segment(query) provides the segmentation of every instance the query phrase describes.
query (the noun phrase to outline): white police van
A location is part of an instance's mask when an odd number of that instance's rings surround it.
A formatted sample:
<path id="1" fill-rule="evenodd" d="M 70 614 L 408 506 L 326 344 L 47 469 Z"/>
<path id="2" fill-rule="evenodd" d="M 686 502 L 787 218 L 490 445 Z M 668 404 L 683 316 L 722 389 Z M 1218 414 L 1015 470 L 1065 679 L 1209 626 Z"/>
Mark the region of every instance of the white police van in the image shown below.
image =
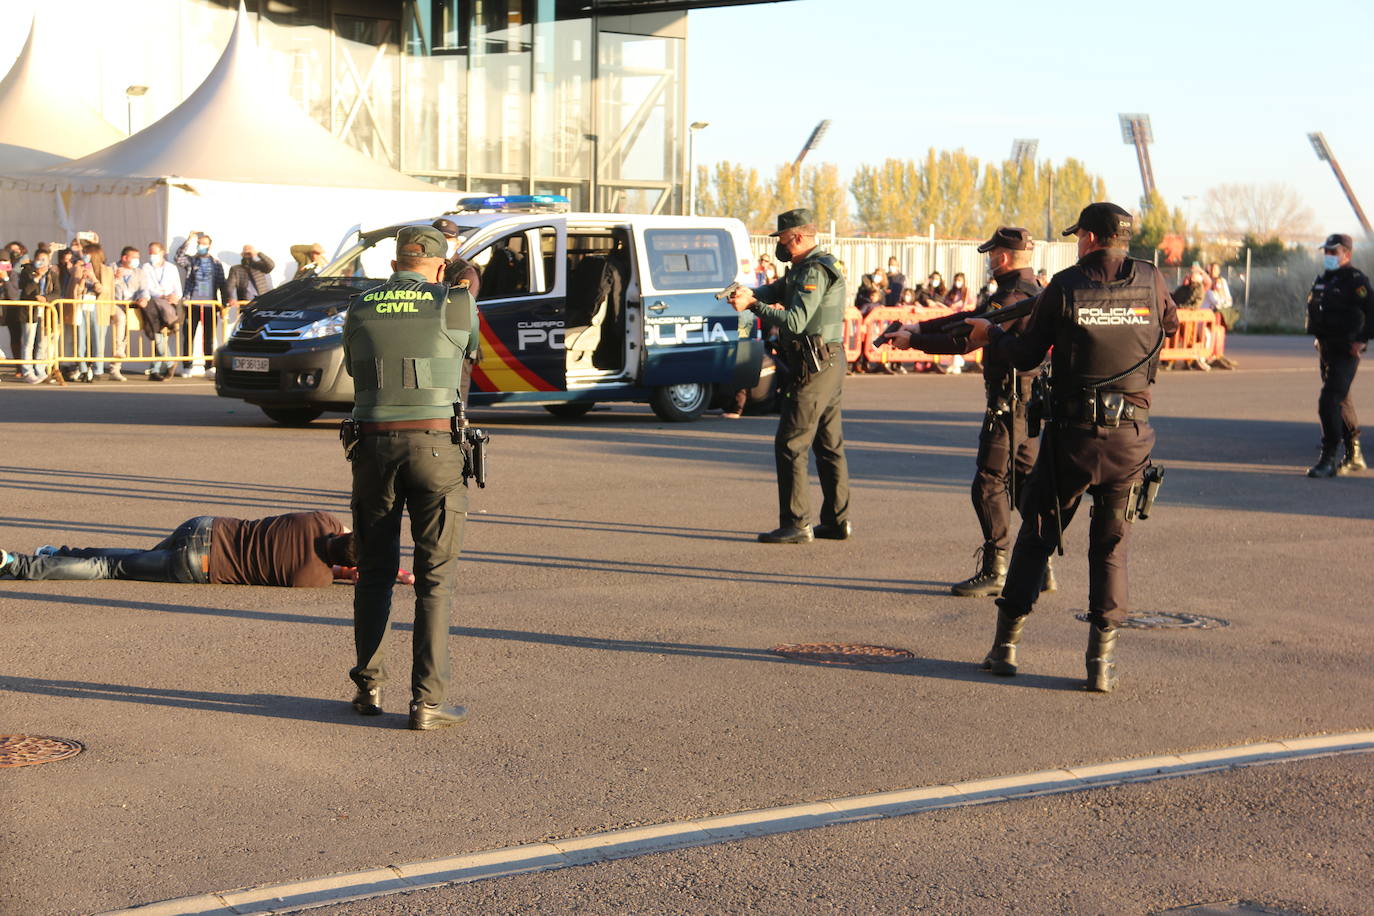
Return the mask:
<path id="1" fill-rule="evenodd" d="M 738 314 L 715 294 L 731 283 L 751 278 L 752 261 L 746 228 L 736 219 L 647 215 L 570 213 L 566 198 L 547 195 L 463 199 L 458 210 L 441 215 L 459 226 L 458 256 L 478 269 L 482 359 L 474 368 L 469 403 L 474 406 L 514 403 L 541 405 L 559 417 L 580 417 L 600 402 L 647 402 L 665 420 L 688 421 L 742 389 L 753 389 L 759 381 L 764 351 L 751 314 Z M 343 368 L 341 331 L 349 298 L 382 282 L 390 275 L 397 231 L 405 225 L 432 225 L 436 217 L 352 233 L 331 262 L 314 276 L 294 280 L 262 296 L 244 310 L 234 334 L 216 354 L 216 393 L 260 406 L 269 417 L 287 424 L 307 423 L 326 412 L 352 409 L 352 381 Z"/>

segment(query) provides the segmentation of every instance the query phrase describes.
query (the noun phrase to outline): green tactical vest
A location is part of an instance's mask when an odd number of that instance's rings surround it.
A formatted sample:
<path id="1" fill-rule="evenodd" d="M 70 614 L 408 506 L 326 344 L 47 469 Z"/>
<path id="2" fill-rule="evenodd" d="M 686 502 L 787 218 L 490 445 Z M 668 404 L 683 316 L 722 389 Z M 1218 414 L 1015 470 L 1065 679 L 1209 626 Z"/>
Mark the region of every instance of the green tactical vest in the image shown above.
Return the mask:
<path id="1" fill-rule="evenodd" d="M 388 421 L 444 418 L 452 415 L 463 371 L 464 353 L 470 342 L 472 302 L 469 291 L 406 278 L 397 273 L 390 281 L 352 298 L 344 326 L 344 346 L 348 372 L 353 376 L 355 392 L 353 418 L 359 421 Z M 453 326 L 448 321 L 448 312 L 454 312 Z"/>
<path id="2" fill-rule="evenodd" d="M 807 267 L 813 262 L 822 269 L 828 280 L 828 285 L 822 298 L 821 306 L 812 317 L 802 335 L 818 334 L 828 343 L 838 343 L 842 342 L 845 298 L 842 274 L 837 261 L 829 252 L 816 249 L 811 252 L 788 273 L 789 279 L 795 274 L 798 278 L 795 282 L 799 282 Z"/>

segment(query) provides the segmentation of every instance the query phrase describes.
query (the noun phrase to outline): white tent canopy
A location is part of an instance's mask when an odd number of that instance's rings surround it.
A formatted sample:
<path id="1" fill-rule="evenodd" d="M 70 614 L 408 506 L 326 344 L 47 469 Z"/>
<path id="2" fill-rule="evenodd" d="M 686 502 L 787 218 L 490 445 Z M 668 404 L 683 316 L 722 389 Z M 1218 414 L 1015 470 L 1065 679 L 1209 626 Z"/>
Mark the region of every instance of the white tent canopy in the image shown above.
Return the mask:
<path id="1" fill-rule="evenodd" d="M 63 88 L 63 70 L 56 64 L 64 58 L 52 45 L 50 33 L 45 29 L 41 36 L 36 15 L 20 54 L 0 84 L 0 110 L 4 116 L 0 126 L 0 174 L 21 173 L 44 168 L 86 155 L 125 138 L 125 134 L 104 120 L 93 108 L 72 100 Z"/>
<path id="2" fill-rule="evenodd" d="M 170 113 L 138 134 L 80 159 L 28 174 L 0 173 L 0 185 L 0 236 L 33 241 L 69 238 L 78 229 L 95 229 L 112 258 L 125 243 L 143 248 L 151 240 L 170 242 L 173 249 L 191 230 L 206 230 L 214 239 L 215 254 L 236 262 L 239 247 L 249 243 L 278 261 L 277 279 L 289 278 L 296 269 L 288 254 L 291 244 L 322 242 L 329 251 L 347 228 L 360 223 L 367 228 L 450 209 L 457 195 L 401 174 L 335 138 L 261 78 L 262 66 L 242 7 L 225 51 L 202 85 Z"/>

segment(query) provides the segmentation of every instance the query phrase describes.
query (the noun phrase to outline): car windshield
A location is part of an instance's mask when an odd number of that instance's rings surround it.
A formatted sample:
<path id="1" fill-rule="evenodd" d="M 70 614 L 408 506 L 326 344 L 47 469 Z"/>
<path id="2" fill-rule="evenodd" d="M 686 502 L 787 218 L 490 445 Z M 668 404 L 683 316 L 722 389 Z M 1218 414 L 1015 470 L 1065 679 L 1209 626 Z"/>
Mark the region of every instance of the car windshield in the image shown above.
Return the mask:
<path id="1" fill-rule="evenodd" d="M 391 263 L 395 258 L 395 233 L 400 227 L 395 229 L 362 234 L 355 242 L 341 252 L 338 257 L 319 270 L 318 275 L 322 277 L 352 277 L 385 280 L 392 275 Z M 459 227 L 459 245 L 476 230 L 472 227 Z"/>

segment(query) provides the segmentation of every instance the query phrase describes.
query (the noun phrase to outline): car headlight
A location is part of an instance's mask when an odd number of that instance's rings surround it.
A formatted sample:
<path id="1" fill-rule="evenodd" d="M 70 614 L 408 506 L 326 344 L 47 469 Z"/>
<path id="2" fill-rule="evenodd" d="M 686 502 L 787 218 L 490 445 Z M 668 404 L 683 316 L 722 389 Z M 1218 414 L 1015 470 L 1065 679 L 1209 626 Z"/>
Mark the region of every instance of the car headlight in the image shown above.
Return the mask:
<path id="1" fill-rule="evenodd" d="M 342 334 L 346 312 L 340 313 L 318 320 L 300 328 L 300 339 L 316 339 Z"/>

